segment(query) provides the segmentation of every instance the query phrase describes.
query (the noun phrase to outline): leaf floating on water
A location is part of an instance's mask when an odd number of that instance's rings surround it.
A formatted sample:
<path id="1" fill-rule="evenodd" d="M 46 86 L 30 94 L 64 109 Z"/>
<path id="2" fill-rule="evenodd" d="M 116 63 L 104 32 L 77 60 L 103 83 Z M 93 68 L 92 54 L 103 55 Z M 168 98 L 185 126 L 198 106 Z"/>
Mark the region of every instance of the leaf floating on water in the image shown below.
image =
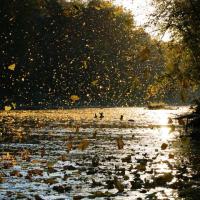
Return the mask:
<path id="1" fill-rule="evenodd" d="M 4 176 L 0 174 L 0 183 L 2 183 L 6 180 L 2 177 Z"/>
<path id="2" fill-rule="evenodd" d="M 16 66 L 16 64 L 12 64 L 8 66 L 8 69 L 12 71 L 14 71 Z"/>
<path id="3" fill-rule="evenodd" d="M 117 177 L 114 177 L 114 184 L 116 188 L 119 192 L 123 192 L 124 190 L 124 185 L 119 181 Z"/>
<path id="4" fill-rule="evenodd" d="M 96 129 L 93 133 L 93 139 L 96 139 L 97 132 Z"/>
<path id="5" fill-rule="evenodd" d="M 168 159 L 174 159 L 174 155 L 170 153 L 168 157 L 170 158 Z"/>
<path id="6" fill-rule="evenodd" d="M 71 151 L 73 147 L 72 143 L 71 142 L 67 144 L 66 147 L 68 151 Z"/>
<path id="7" fill-rule="evenodd" d="M 124 145 L 124 143 L 122 139 L 122 137 L 120 137 L 116 139 L 117 143 L 118 149 L 123 149 Z"/>
<path id="8" fill-rule="evenodd" d="M 28 173 L 29 176 L 42 176 L 43 174 L 43 170 L 39 169 L 31 169 L 33 170 L 29 170 Z"/>
<path id="9" fill-rule="evenodd" d="M 12 170 L 14 171 L 10 172 L 10 176 L 22 177 L 22 173 L 21 175 L 20 172 L 17 170 Z"/>
<path id="10" fill-rule="evenodd" d="M 164 143 L 161 145 L 161 149 L 164 150 L 168 147 L 168 144 Z"/>
<path id="11" fill-rule="evenodd" d="M 80 98 L 79 96 L 75 95 L 71 95 L 70 99 L 74 102 L 78 101 Z"/>
<path id="12" fill-rule="evenodd" d="M 78 149 L 83 151 L 84 150 L 89 146 L 89 141 L 87 139 L 83 139 L 78 146 Z"/>

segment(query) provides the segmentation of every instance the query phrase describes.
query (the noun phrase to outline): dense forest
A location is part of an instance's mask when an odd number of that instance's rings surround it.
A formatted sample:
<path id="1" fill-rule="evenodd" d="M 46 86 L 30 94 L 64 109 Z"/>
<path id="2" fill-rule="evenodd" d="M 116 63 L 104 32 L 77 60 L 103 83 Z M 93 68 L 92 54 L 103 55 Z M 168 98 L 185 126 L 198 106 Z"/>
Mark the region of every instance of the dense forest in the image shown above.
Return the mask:
<path id="1" fill-rule="evenodd" d="M 10 0 L 0 0 L 0 42 L 1 46 L 0 53 L 0 107 L 9 106 L 13 108 L 51 108 L 75 106 L 126 106 L 146 104 L 150 101 L 165 101 L 169 103 L 177 103 L 180 95 L 184 103 L 186 100 L 186 86 L 192 87 L 195 91 L 197 89 L 193 82 L 185 79 L 182 75 L 183 74 L 179 67 L 174 67 L 179 61 L 186 65 L 190 62 L 191 57 L 188 50 L 180 53 L 181 45 L 173 42 L 163 42 L 152 39 L 150 35 L 142 28 L 135 25 L 133 14 L 126 10 L 107 1 L 97 0 L 93 0 L 85 2 L 79 1 L 72 1 L 68 2 L 61 0 L 22 0 L 18 1 Z M 178 89 L 179 85 L 183 86 L 184 90 Z"/>

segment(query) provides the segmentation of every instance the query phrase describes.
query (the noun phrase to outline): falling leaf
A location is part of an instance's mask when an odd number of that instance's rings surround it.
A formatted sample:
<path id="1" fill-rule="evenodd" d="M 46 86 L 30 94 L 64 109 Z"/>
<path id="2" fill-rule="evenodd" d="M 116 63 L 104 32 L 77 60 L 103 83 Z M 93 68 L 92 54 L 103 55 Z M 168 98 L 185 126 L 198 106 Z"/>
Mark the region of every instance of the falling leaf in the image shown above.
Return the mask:
<path id="1" fill-rule="evenodd" d="M 13 108 L 10 106 L 5 106 L 4 109 L 5 111 L 9 111 Z"/>
<path id="2" fill-rule="evenodd" d="M 96 84 L 97 86 L 98 80 L 95 80 L 90 83 L 95 86 Z"/>
<path id="3" fill-rule="evenodd" d="M 8 69 L 14 71 L 16 66 L 16 64 L 12 64 L 8 66 Z"/>
<path id="4" fill-rule="evenodd" d="M 100 10 L 101 8 L 97 6 L 93 7 L 97 10 Z"/>
<path id="5" fill-rule="evenodd" d="M 11 103 L 11 105 L 12 105 L 15 110 L 16 108 L 16 103 Z"/>
<path id="6" fill-rule="evenodd" d="M 74 102 L 78 101 L 80 98 L 79 96 L 75 95 L 71 95 L 70 99 Z"/>
<path id="7" fill-rule="evenodd" d="M 84 150 L 89 146 L 89 141 L 87 139 L 83 139 L 78 146 L 78 149 L 83 151 Z"/>
<path id="8" fill-rule="evenodd" d="M 168 147 L 168 144 L 164 143 L 161 145 L 161 149 L 164 150 Z"/>
<path id="9" fill-rule="evenodd" d="M 117 143 L 118 149 L 123 149 L 124 145 L 124 143 L 122 139 L 122 137 L 120 137 L 116 139 Z"/>

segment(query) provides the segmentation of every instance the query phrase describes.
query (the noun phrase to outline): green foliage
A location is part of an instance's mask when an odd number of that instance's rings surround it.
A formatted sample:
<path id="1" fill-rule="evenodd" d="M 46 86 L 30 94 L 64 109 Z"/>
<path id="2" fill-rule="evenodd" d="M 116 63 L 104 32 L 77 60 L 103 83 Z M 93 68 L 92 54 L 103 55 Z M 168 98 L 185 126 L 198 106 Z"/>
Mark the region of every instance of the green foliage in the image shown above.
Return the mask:
<path id="1" fill-rule="evenodd" d="M 200 75 L 199 77 L 200 61 L 200 13 L 199 15 L 200 6 L 199 2 L 195 0 L 169 0 L 165 1 L 157 0 L 153 0 L 156 10 L 152 17 L 152 21 L 154 25 L 158 26 L 162 33 L 169 31 L 172 35 L 173 39 L 176 44 L 176 48 L 172 50 L 177 54 L 169 58 L 172 58 L 172 61 L 169 67 L 169 62 L 167 63 L 168 67 L 173 68 L 179 69 L 185 76 L 188 80 L 195 81 L 199 86 Z M 172 63 L 174 59 L 175 63 Z"/>

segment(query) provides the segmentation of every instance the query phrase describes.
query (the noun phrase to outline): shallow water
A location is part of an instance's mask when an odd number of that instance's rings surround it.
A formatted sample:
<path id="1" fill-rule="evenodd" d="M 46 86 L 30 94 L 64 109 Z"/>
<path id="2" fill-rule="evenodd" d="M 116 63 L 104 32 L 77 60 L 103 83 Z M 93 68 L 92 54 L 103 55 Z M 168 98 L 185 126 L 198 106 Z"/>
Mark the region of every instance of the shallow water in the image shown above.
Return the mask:
<path id="1" fill-rule="evenodd" d="M 200 142 L 193 140 L 185 134 L 183 128 L 173 120 L 173 124 L 169 123 L 169 119 L 188 111 L 188 107 L 175 108 L 172 110 L 148 110 L 144 108 L 112 108 L 98 109 L 94 108 L 88 109 L 29 111 L 13 111 L 0 113 L 0 128 L 1 134 L 0 157 L 0 199 L 120 199 L 192 199 L 200 199 L 200 180 L 199 176 L 200 170 Z M 99 112 L 103 112 L 104 117 L 100 119 Z M 123 120 L 119 120 L 121 115 L 123 115 Z M 96 112 L 97 118 L 94 118 Z"/>

